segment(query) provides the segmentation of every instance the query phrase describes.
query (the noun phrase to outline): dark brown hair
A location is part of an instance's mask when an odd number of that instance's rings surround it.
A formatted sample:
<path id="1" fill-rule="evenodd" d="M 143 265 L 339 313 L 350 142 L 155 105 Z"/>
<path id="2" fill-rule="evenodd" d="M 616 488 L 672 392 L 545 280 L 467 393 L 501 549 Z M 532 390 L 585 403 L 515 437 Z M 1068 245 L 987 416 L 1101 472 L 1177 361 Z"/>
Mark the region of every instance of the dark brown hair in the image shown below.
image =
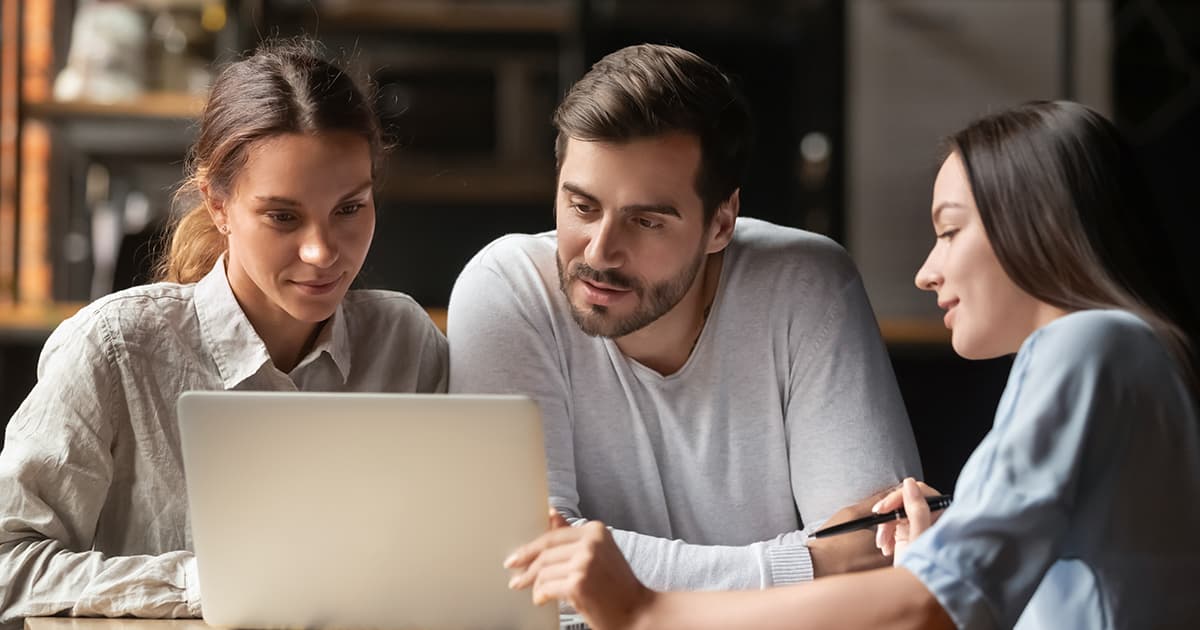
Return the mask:
<path id="1" fill-rule="evenodd" d="M 227 195 L 247 159 L 249 147 L 257 141 L 281 134 L 343 131 L 361 135 L 368 141 L 376 168 L 384 149 L 380 125 L 367 89 L 338 66 L 324 59 L 321 47 L 306 37 L 289 40 L 265 42 L 251 56 L 223 67 L 213 83 L 199 126 L 198 136 L 187 158 L 184 180 L 175 197 L 193 204 L 175 217 L 169 230 L 169 243 L 160 254 L 155 274 L 156 280 L 183 283 L 196 282 L 208 272 L 227 247 L 227 241 L 212 222 L 199 189 L 206 186 L 211 194 Z"/>
<path id="2" fill-rule="evenodd" d="M 752 143 L 752 122 L 744 100 L 729 78 L 715 66 L 693 53 L 671 46 L 643 44 L 623 48 L 602 58 L 569 90 L 553 115 L 553 123 L 558 133 L 555 150 L 557 168 L 561 168 L 568 139 L 619 142 L 655 136 L 671 132 L 686 132 L 698 137 L 701 149 L 701 163 L 696 176 L 696 190 L 703 203 L 705 220 L 710 220 L 719 206 L 741 185 Z"/>
<path id="3" fill-rule="evenodd" d="M 949 151 L 960 155 L 988 238 L 1003 269 L 1018 287 L 1043 302 L 1062 309 L 1116 308 L 1133 312 L 1149 323 L 1174 357 L 1194 394 L 1200 389 L 1195 341 L 1198 321 L 1177 264 L 1164 239 L 1167 230 L 1131 149 L 1111 122 L 1092 110 L 1075 102 L 1031 102 L 978 120 L 947 139 Z"/>

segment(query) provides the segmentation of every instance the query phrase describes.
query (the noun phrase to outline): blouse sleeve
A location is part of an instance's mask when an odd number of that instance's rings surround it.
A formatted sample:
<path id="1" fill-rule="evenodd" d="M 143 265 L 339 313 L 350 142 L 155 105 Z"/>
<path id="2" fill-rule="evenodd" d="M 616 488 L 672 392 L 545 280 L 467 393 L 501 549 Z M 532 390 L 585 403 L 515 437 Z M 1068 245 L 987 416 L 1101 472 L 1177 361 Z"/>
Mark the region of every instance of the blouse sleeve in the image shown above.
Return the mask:
<path id="1" fill-rule="evenodd" d="M 61 614 L 92 616 L 184 617 L 199 615 L 199 593 L 194 580 L 195 564 L 192 552 L 178 551 L 156 556 L 110 557 L 92 548 L 97 524 L 108 498 L 114 471 L 111 450 L 115 414 L 128 413 L 114 364 L 112 338 L 102 319 L 77 317 L 64 323 L 49 339 L 39 361 L 38 382 L 9 423 L 0 462 L 0 628 L 18 628 L 23 617 Z"/>

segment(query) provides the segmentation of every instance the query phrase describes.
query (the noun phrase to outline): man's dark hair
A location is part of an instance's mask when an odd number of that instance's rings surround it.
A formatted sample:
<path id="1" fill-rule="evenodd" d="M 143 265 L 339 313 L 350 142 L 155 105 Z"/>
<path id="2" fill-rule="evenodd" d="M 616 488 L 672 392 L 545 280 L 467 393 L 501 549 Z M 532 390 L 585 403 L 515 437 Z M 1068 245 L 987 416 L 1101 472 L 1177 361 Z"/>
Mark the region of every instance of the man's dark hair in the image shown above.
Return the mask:
<path id="1" fill-rule="evenodd" d="M 602 58 L 568 92 L 554 114 L 553 123 L 558 132 L 555 149 L 556 165 L 560 169 L 564 159 L 568 140 L 622 142 L 677 132 L 693 134 L 700 140 L 701 163 L 696 176 L 696 190 L 703 203 L 705 221 L 710 221 L 717 208 L 741 186 L 752 142 L 752 122 L 744 99 L 728 77 L 715 66 L 693 53 L 673 46 L 643 44 L 623 48 Z"/>

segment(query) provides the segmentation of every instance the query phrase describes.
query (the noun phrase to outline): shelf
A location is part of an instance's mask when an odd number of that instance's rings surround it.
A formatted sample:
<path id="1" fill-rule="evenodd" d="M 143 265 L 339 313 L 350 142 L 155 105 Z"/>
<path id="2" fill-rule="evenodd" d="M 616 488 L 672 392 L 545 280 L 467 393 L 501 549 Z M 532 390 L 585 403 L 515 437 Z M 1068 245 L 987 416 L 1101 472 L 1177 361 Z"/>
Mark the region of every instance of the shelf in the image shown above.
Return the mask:
<path id="1" fill-rule="evenodd" d="M 905 345 L 942 344 L 949 346 L 951 335 L 940 320 L 932 319 L 882 319 L 879 324 L 884 340 L 889 344 Z"/>
<path id="2" fill-rule="evenodd" d="M 46 336 L 62 321 L 77 312 L 85 304 L 79 303 L 57 303 L 48 305 L 30 306 L 0 306 L 0 338 L 18 336 Z M 889 344 L 915 345 L 920 344 L 949 344 L 950 334 L 939 322 L 931 320 L 882 320 L 880 326 L 884 339 Z M 427 307 L 426 311 L 437 326 L 445 333 L 446 328 L 447 310 L 443 307 Z"/>
<path id="3" fill-rule="evenodd" d="M 566 33 L 575 28 L 577 20 L 572 0 L 409 0 L 402 2 L 391 0 L 364 0 L 349 2 L 327 0 L 318 4 L 322 22 L 331 22 L 343 27 L 393 28 L 446 32 Z"/>
<path id="4" fill-rule="evenodd" d="M 0 340 L 9 342 L 42 343 L 57 326 L 64 320 L 75 314 L 85 304 L 81 303 L 52 303 L 37 305 L 0 305 Z"/>
<path id="5" fill-rule="evenodd" d="M 130 101 L 107 103 L 87 101 L 57 101 L 27 102 L 23 104 L 26 114 L 33 117 L 66 119 L 77 118 L 122 118 L 180 120 L 195 119 L 202 113 L 204 105 L 204 97 L 186 93 L 150 92 Z"/>
<path id="6" fill-rule="evenodd" d="M 439 161 L 409 160 L 396 157 L 389 160 L 378 194 L 379 198 L 386 201 L 449 204 L 477 203 L 486 204 L 553 204 L 555 177 L 552 164 L 533 164 L 527 165 L 496 163 L 478 160 L 451 160 Z"/>

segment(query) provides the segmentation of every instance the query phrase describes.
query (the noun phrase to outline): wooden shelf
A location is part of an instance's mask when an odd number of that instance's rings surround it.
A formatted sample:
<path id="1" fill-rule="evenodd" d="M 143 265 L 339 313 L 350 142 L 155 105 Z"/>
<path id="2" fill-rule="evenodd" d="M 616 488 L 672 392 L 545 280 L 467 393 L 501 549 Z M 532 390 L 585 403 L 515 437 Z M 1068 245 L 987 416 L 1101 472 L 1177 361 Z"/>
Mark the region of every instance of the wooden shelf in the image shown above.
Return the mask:
<path id="1" fill-rule="evenodd" d="M 321 5 L 321 20 L 345 27 L 380 27 L 445 32 L 565 33 L 575 28 L 577 19 L 571 2 L 566 0 L 408 0 L 401 2 L 394 0 L 361 0 L 357 2 L 326 2 Z"/>
<path id="2" fill-rule="evenodd" d="M 194 119 L 200 115 L 204 106 L 204 97 L 185 93 L 151 92 L 130 101 L 107 103 L 87 101 L 59 101 L 27 102 L 23 104 L 26 114 L 33 117 L 52 118 L 78 118 L 82 117 L 101 118 L 172 119 Z"/>
<path id="3" fill-rule="evenodd" d="M 53 303 L 42 305 L 12 305 L 0 306 L 0 340 L 11 339 L 19 339 L 43 340 L 63 321 L 78 312 L 85 304 L 81 303 Z M 434 323 L 444 334 L 446 330 L 447 312 L 446 308 L 426 308 L 427 312 Z"/>
<path id="4" fill-rule="evenodd" d="M 85 304 L 81 303 L 55 303 L 43 305 L 0 306 L 0 333 L 22 333 L 48 335 L 59 323 L 77 312 Z M 950 334 L 939 322 L 931 320 L 882 320 L 880 326 L 884 339 L 889 344 L 917 345 L 922 344 L 949 344 Z M 438 328 L 445 332 L 446 328 L 447 310 L 443 307 L 426 307 L 427 312 Z"/>
<path id="5" fill-rule="evenodd" d="M 940 320 L 930 319 L 885 319 L 880 321 L 880 327 L 883 338 L 889 344 L 918 345 L 923 344 L 944 344 L 948 346 L 950 342 L 950 331 L 946 329 Z"/>
<path id="6" fill-rule="evenodd" d="M 378 194 L 385 201 L 449 204 L 478 203 L 492 204 L 517 203 L 553 204 L 555 180 L 553 166 L 549 164 L 512 165 L 476 160 L 450 160 L 440 161 L 406 160 L 396 157 L 389 160 Z"/>
<path id="7" fill-rule="evenodd" d="M 81 303 L 50 303 L 34 305 L 0 305 L 0 339 L 18 339 L 43 340 L 64 320 L 75 314 L 85 304 Z"/>

